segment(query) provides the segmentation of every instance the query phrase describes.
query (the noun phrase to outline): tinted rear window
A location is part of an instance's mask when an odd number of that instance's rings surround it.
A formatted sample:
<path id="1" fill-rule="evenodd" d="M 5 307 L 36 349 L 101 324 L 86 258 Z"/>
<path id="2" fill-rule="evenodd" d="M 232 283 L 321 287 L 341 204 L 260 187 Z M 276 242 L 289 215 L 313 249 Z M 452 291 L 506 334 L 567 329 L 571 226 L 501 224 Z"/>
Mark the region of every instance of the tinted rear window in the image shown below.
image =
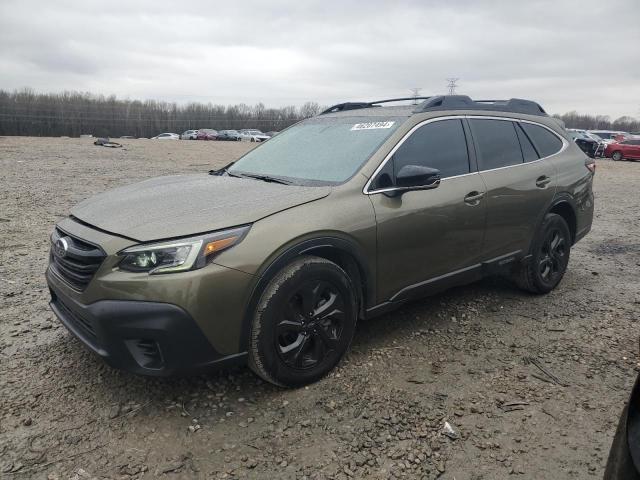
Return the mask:
<path id="1" fill-rule="evenodd" d="M 541 157 L 546 157 L 554 154 L 558 152 L 562 149 L 563 144 L 560 138 L 545 128 L 540 126 L 528 123 L 521 123 L 521 125 L 524 130 L 533 143 Z"/>
<path id="2" fill-rule="evenodd" d="M 438 121 L 427 124 L 419 128 L 398 148 L 393 157 L 395 175 L 405 165 L 417 165 L 430 167 L 440 170 L 442 178 L 469 173 L 469 161 L 466 140 L 461 120 L 456 119 Z"/>
<path id="3" fill-rule="evenodd" d="M 480 170 L 488 170 L 523 163 L 523 157 L 520 145 L 513 122 L 506 120 L 480 119 L 470 119 L 469 122 L 471 126 L 473 136 L 478 152 L 478 160 Z"/>

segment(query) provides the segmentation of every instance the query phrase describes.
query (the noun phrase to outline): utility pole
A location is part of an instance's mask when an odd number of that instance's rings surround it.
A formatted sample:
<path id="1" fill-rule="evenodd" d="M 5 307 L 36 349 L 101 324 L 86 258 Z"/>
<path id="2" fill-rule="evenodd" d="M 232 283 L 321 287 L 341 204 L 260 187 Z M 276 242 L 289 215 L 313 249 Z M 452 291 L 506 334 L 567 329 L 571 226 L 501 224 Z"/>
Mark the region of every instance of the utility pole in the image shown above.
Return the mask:
<path id="1" fill-rule="evenodd" d="M 418 101 L 417 99 L 420 95 L 422 88 L 416 87 L 410 89 L 413 99 L 414 97 L 413 104 L 416 105 L 417 105 Z"/>
<path id="2" fill-rule="evenodd" d="M 457 87 L 457 81 L 460 79 L 456 77 L 450 77 L 446 79 L 447 81 L 448 94 L 451 95 L 455 95 L 455 91 Z"/>

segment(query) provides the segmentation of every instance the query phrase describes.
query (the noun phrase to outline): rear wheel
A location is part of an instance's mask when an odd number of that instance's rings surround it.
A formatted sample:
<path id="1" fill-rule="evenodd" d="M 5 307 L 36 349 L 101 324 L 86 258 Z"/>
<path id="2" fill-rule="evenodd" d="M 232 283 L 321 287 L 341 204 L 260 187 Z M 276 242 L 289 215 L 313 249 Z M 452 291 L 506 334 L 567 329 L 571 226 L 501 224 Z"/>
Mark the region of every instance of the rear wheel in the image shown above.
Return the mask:
<path id="1" fill-rule="evenodd" d="M 615 161 L 619 161 L 623 159 L 623 156 L 621 152 L 619 151 L 614 151 L 612 155 L 612 159 Z"/>
<path id="2" fill-rule="evenodd" d="M 520 288 L 533 293 L 547 293 L 554 289 L 562 280 L 568 264 L 572 240 L 570 230 L 564 218 L 557 214 L 550 213 L 546 215 L 532 244 L 530 254 L 514 277 Z"/>
<path id="3" fill-rule="evenodd" d="M 249 367 L 266 381 L 282 386 L 298 386 L 317 381 L 335 367 L 346 352 L 353 336 L 357 315 L 356 297 L 349 277 L 338 265 L 319 257 L 305 256 L 294 261 L 273 278 L 263 292 L 253 318 L 249 354 Z"/>

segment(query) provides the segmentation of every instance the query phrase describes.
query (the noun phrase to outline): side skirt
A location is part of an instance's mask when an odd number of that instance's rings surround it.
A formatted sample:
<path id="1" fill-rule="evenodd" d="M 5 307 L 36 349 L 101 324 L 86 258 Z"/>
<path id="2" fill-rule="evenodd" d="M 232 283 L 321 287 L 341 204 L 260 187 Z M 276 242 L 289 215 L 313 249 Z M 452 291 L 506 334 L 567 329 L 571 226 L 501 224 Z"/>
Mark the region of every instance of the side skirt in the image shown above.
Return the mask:
<path id="1" fill-rule="evenodd" d="M 396 309 L 408 301 L 431 296 L 457 286 L 466 285 L 477 281 L 487 276 L 509 273 L 519 264 L 519 260 L 523 258 L 522 251 L 518 250 L 462 269 L 429 279 L 419 283 L 405 287 L 394 295 L 387 301 L 367 309 L 365 318 L 372 318 Z"/>

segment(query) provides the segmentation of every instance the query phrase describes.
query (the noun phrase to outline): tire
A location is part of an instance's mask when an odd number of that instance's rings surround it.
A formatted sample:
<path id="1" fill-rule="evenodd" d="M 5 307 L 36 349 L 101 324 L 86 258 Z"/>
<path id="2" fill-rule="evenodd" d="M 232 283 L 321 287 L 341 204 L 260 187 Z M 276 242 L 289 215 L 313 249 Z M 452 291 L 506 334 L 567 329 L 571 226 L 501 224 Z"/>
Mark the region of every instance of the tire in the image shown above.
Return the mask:
<path id="1" fill-rule="evenodd" d="M 347 274 L 337 265 L 325 259 L 311 256 L 305 256 L 297 259 L 284 268 L 271 280 L 262 293 L 252 320 L 249 353 L 249 367 L 264 380 L 279 386 L 288 387 L 302 386 L 319 380 L 337 365 L 348 349 L 354 334 L 357 315 L 357 303 L 353 285 Z"/>
<path id="2" fill-rule="evenodd" d="M 612 154 L 612 160 L 617 161 L 619 161 L 623 159 L 623 157 L 622 152 L 618 151 L 614 151 Z"/>
<path id="3" fill-rule="evenodd" d="M 543 294 L 550 292 L 560 283 L 566 270 L 569 260 L 572 241 L 570 230 L 564 218 L 557 214 L 549 213 L 544 218 L 533 241 L 529 255 L 514 276 L 518 286 L 524 290 L 532 293 Z"/>
<path id="4" fill-rule="evenodd" d="M 605 469 L 603 480 L 636 480 L 640 479 L 640 475 L 635 466 L 629 450 L 627 423 L 628 417 L 628 404 L 624 409 L 621 415 L 616 432 L 613 439 Z"/>

